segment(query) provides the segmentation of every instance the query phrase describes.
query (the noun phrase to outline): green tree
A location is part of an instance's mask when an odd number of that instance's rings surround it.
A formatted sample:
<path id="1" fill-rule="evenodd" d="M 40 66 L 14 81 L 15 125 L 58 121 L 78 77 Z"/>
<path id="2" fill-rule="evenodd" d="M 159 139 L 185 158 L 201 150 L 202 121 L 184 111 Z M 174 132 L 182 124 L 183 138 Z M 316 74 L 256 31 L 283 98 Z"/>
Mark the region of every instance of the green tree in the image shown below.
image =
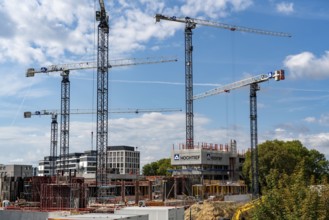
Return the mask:
<path id="1" fill-rule="evenodd" d="M 275 169 L 278 176 L 285 174 L 290 176 L 296 170 L 296 166 L 303 161 L 304 170 L 305 178 L 309 180 L 313 175 L 316 181 L 318 181 L 324 176 L 329 176 L 329 163 L 326 159 L 324 155 L 315 150 L 309 150 L 301 144 L 301 142 L 296 140 L 284 142 L 284 141 L 275 140 L 273 141 L 267 141 L 263 143 L 258 145 L 258 155 L 259 161 L 258 165 L 259 179 L 260 188 L 265 191 L 268 186 L 267 177 L 271 172 L 271 170 Z M 243 166 L 243 175 L 247 183 L 251 183 L 251 177 L 250 168 L 251 164 L 250 157 L 250 152 L 246 156 L 246 160 Z"/>
<path id="2" fill-rule="evenodd" d="M 143 174 L 147 176 L 160 175 L 170 175 L 170 173 L 168 171 L 168 170 L 173 168 L 171 165 L 170 158 L 164 158 L 154 162 L 152 162 L 143 166 Z"/>
<path id="3" fill-rule="evenodd" d="M 280 174 L 277 169 L 272 169 L 266 179 L 268 186 L 272 186 L 261 199 L 261 203 L 255 207 L 253 214 L 253 219 L 267 219 L 294 220 L 292 219 L 308 220 L 329 219 L 329 185 L 325 182 L 322 184 L 317 185 L 309 184 L 315 181 L 315 178 L 307 179 L 306 176 L 308 175 L 305 166 L 305 162 L 301 161 L 296 167 L 292 175 Z"/>
<path id="4" fill-rule="evenodd" d="M 171 166 L 171 162 L 170 158 L 163 158 L 165 159 L 160 159 L 162 160 L 157 161 L 158 165 L 158 169 L 157 171 L 158 175 L 170 175 L 170 172 L 169 174 L 168 169 L 172 169 L 173 167 Z"/>
<path id="5" fill-rule="evenodd" d="M 151 162 L 153 163 L 146 164 L 143 168 L 143 174 L 147 176 L 152 176 L 157 175 L 158 166 L 157 162 Z"/>
<path id="6" fill-rule="evenodd" d="M 313 149 L 311 150 L 310 150 L 306 158 L 305 157 L 306 167 L 306 171 L 308 175 L 313 175 L 317 181 L 323 178 L 328 178 L 329 168 L 329 161 L 327 160 L 326 159 L 324 155 L 317 151 Z"/>

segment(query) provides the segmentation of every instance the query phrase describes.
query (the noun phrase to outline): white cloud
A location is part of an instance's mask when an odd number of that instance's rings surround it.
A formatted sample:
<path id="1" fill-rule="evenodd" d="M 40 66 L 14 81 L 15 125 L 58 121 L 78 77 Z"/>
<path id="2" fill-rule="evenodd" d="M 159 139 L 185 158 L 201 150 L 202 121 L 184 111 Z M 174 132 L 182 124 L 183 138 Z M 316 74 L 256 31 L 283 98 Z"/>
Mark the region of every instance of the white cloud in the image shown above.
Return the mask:
<path id="1" fill-rule="evenodd" d="M 12 75 L 5 75 L 2 78 L 1 82 L 0 80 L 0 96 L 13 96 L 17 95 L 20 90 L 28 87 L 32 84 L 23 84 L 23 81 L 17 79 L 22 78 Z M 9 84 L 8 83 L 8 82 L 13 82 Z"/>
<path id="2" fill-rule="evenodd" d="M 142 50 L 146 49 L 144 44 L 152 38 L 162 39 L 173 35 L 175 32 L 181 25 L 176 23 L 170 22 L 164 22 L 156 23 L 154 18 L 155 12 L 153 14 L 144 12 L 139 9 L 133 8 L 129 8 L 123 13 L 118 14 L 112 24 L 111 29 L 110 44 L 112 53 L 117 54 L 127 53 L 129 51 Z"/>
<path id="3" fill-rule="evenodd" d="M 276 6 L 276 10 L 280 13 L 285 14 L 290 14 L 294 12 L 294 4 L 292 3 L 284 2 L 280 2 L 282 3 L 278 3 Z"/>
<path id="4" fill-rule="evenodd" d="M 97 24 L 94 19 L 95 14 L 94 9 L 94 1 L 88 0 L 81 0 L 78 2 L 61 0 L 53 1 L 47 0 L 41 1 L 33 0 L 22 4 L 17 0 L 5 0 L 0 7 L 0 18 L 2 18 L 2 29 L 7 30 L 0 34 L 0 62 L 5 62 L 9 60 L 25 64 L 36 62 L 42 64 L 46 62 L 58 63 L 59 59 L 62 63 L 67 60 L 83 56 L 94 56 L 94 48 L 97 31 Z M 231 12 L 244 10 L 252 4 L 252 0 L 238 0 L 230 1 L 226 0 L 216 1 L 207 0 L 203 1 L 198 0 L 188 1 L 184 4 L 177 6 L 166 7 L 165 1 L 142 0 L 133 2 L 122 0 L 114 3 L 108 3 L 111 5 L 110 20 L 110 49 L 112 57 L 129 54 L 137 50 L 144 50 L 146 43 L 153 39 L 162 39 L 173 36 L 177 30 L 183 30 L 183 25 L 176 22 L 161 22 L 156 24 L 154 17 L 156 13 L 164 13 L 170 15 L 179 15 L 182 13 L 189 16 L 207 16 L 216 18 L 224 16 Z"/>
<path id="5" fill-rule="evenodd" d="M 303 120 L 309 123 L 312 123 L 316 122 L 316 118 L 314 117 L 308 117 Z"/>
<path id="6" fill-rule="evenodd" d="M 329 114 L 322 114 L 320 117 L 319 122 L 320 124 L 325 125 L 329 125 Z"/>
<path id="7" fill-rule="evenodd" d="M 58 58 L 68 52 L 78 54 L 82 54 L 89 52 L 93 49 L 93 37 L 94 27 L 92 18 L 94 15 L 93 7 L 88 0 L 79 1 L 79 4 L 72 1 L 43 1 L 40 3 L 34 0 L 22 3 L 17 0 L 5 0 L 0 7 L 0 16 L 6 19 L 4 23 L 10 24 L 11 27 L 15 27 L 9 36 L 0 34 L 1 41 L 0 42 L 0 63 L 9 60 L 25 64 L 32 62 L 32 61 L 43 62 L 49 58 L 54 59 Z"/>
<path id="8" fill-rule="evenodd" d="M 308 117 L 303 120 L 310 123 L 317 123 L 321 125 L 329 125 L 329 115 L 328 113 L 326 114 L 321 114 L 319 118 L 313 117 Z"/>
<path id="9" fill-rule="evenodd" d="M 163 21 L 156 23 L 154 16 L 158 13 L 162 13 L 166 15 L 175 15 L 180 13 L 180 10 L 178 6 L 169 7 L 165 7 L 165 3 L 162 1 L 143 0 L 139 1 L 126 3 L 126 1 L 121 1 L 115 5 L 115 9 L 111 11 L 110 18 L 110 49 L 113 56 L 125 54 L 140 50 L 145 50 L 146 48 L 145 44 L 153 39 L 159 39 L 161 40 L 173 36 L 177 30 L 183 30 L 183 24 L 175 22 L 171 22 Z M 159 46 L 150 45 L 151 49 L 159 49 Z"/>
<path id="10" fill-rule="evenodd" d="M 163 21 L 156 23 L 154 18 L 155 14 L 159 13 L 171 16 L 192 16 L 190 17 L 206 16 L 214 18 L 223 17 L 232 12 L 244 10 L 252 4 L 252 0 L 238 0 L 230 1 L 226 0 L 216 1 L 209 0 L 203 1 L 198 0 L 186 1 L 186 3 L 181 6 L 165 7 L 165 4 L 161 1 L 141 0 L 143 1 L 128 4 L 124 1 L 119 1 L 119 5 L 116 5 L 116 10 L 111 12 L 111 28 L 110 37 L 111 47 L 110 49 L 112 54 L 126 54 L 128 51 L 145 50 L 145 43 L 153 39 L 159 39 L 161 40 L 173 36 L 177 30 L 183 30 L 183 23 Z M 157 47 L 152 49 L 159 49 L 158 45 Z"/>
<path id="11" fill-rule="evenodd" d="M 303 144 L 303 145 L 309 148 L 310 149 L 314 149 L 327 156 L 328 158 L 329 156 L 329 133 L 319 133 L 317 134 L 300 135 L 298 138 Z"/>
<path id="12" fill-rule="evenodd" d="M 276 131 L 274 132 L 285 132 L 285 129 L 280 128 L 278 128 L 274 130 Z"/>
<path id="13" fill-rule="evenodd" d="M 323 79 L 328 77 L 329 75 L 328 68 L 329 70 L 329 51 L 326 51 L 324 55 L 321 57 L 317 58 L 313 53 L 309 52 L 303 52 L 299 54 L 286 56 L 288 57 L 284 60 L 284 66 L 288 69 L 289 73 L 286 77 L 290 77 L 294 79 L 310 78 L 317 79 Z"/>
<path id="14" fill-rule="evenodd" d="M 185 113 L 175 113 L 165 114 L 155 113 L 146 113 L 136 117 L 128 118 L 129 117 L 109 119 L 109 145 L 125 145 L 138 147 L 141 152 L 141 157 L 142 165 L 149 163 L 162 158 L 169 157 L 172 148 L 185 143 Z M 29 126 L 19 127 L 12 126 L 8 127 L 0 127 L 0 132 L 3 134 L 0 140 L 2 144 L 7 149 L 2 149 L 2 153 L 0 156 L 0 161 L 5 164 L 17 161 L 23 161 L 29 164 L 35 164 L 45 156 L 49 155 L 50 135 L 50 126 L 51 118 L 46 115 L 43 121 L 48 125 L 39 126 L 35 126 L 33 117 L 30 122 L 33 127 Z M 95 126 L 90 122 L 83 122 L 75 120 L 72 116 L 70 124 L 70 147 L 69 152 L 81 152 L 91 149 L 91 132 Z M 196 114 L 194 122 L 195 127 L 195 145 L 203 143 L 222 144 L 230 143 L 227 136 L 228 129 L 212 129 L 210 130 L 206 128 L 211 121 L 207 118 Z M 238 130 L 228 132 L 234 132 L 234 137 L 238 142 L 238 149 L 240 153 L 249 147 L 249 136 Z"/>
<path id="15" fill-rule="evenodd" d="M 28 127 L 4 126 L 0 127 L 1 136 L 0 141 L 3 148 L 1 148 L 0 161 L 5 164 L 14 163 L 18 161 L 24 162 L 26 164 L 35 164 L 45 156 L 49 154 L 49 133 L 44 131 L 48 131 L 49 129 L 34 125 L 33 127 Z"/>
<path id="16" fill-rule="evenodd" d="M 259 133 L 259 140 L 279 140 L 286 141 L 299 140 L 303 145 L 309 149 L 314 149 L 325 155 L 329 158 L 329 133 L 321 132 L 317 133 L 313 133 L 306 127 L 301 124 L 286 123 L 281 125 L 273 130 L 276 132 L 267 131 L 266 133 Z M 319 122 L 319 120 L 313 117 L 308 117 L 307 120 L 311 122 L 316 121 L 314 122 Z"/>
<path id="17" fill-rule="evenodd" d="M 194 17 L 198 15 L 199 13 L 203 13 L 212 18 L 226 17 L 227 16 L 232 12 L 240 11 L 244 10 L 250 6 L 251 4 L 252 6 L 252 1 L 250 0 L 219 0 L 215 1 L 211 0 L 187 0 L 185 5 L 181 7 L 181 11 L 184 15 Z"/>

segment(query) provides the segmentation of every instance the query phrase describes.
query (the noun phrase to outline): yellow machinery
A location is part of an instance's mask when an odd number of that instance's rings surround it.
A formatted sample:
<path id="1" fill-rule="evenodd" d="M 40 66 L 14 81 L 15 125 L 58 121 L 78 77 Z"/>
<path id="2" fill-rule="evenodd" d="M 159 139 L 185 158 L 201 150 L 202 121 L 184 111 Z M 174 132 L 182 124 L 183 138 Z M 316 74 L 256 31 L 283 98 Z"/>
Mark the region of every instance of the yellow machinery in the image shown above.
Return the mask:
<path id="1" fill-rule="evenodd" d="M 245 204 L 237 209 L 232 218 L 232 220 L 240 220 L 245 219 L 242 217 L 244 217 L 243 215 L 247 212 L 252 209 L 257 205 L 259 204 L 261 200 L 259 199 L 260 198 L 253 200 Z"/>

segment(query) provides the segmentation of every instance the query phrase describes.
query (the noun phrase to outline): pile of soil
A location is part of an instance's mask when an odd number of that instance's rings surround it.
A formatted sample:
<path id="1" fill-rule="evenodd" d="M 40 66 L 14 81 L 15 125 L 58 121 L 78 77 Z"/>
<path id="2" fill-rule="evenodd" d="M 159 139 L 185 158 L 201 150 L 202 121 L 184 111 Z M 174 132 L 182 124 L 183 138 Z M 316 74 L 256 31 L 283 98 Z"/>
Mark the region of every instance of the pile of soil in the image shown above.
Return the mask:
<path id="1" fill-rule="evenodd" d="M 237 208 L 244 204 L 242 203 L 233 202 L 217 201 L 205 201 L 202 203 L 198 203 L 194 204 L 189 208 L 185 210 L 185 220 L 217 220 L 221 218 L 226 219 L 231 219 L 233 215 Z M 191 213 L 191 217 L 190 219 L 190 215 Z"/>

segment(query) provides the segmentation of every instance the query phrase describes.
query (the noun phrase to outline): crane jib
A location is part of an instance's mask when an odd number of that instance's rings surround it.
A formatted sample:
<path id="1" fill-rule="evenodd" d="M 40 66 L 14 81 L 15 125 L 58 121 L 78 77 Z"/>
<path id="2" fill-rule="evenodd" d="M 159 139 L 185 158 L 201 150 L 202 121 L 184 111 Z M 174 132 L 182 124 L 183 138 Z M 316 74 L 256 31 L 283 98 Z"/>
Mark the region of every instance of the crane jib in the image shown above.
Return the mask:
<path id="1" fill-rule="evenodd" d="M 265 35 L 269 35 L 281 37 L 291 37 L 290 33 L 271 31 L 259 29 L 251 28 L 240 26 L 227 24 L 213 21 L 199 19 L 187 17 L 183 18 L 178 18 L 175 16 L 167 16 L 159 14 L 156 14 L 155 19 L 156 17 L 156 22 L 160 22 L 160 20 L 165 20 L 178 22 L 182 23 L 200 25 L 213 27 L 218 28 L 226 29 L 231 31 L 235 31 L 246 32 Z"/>

